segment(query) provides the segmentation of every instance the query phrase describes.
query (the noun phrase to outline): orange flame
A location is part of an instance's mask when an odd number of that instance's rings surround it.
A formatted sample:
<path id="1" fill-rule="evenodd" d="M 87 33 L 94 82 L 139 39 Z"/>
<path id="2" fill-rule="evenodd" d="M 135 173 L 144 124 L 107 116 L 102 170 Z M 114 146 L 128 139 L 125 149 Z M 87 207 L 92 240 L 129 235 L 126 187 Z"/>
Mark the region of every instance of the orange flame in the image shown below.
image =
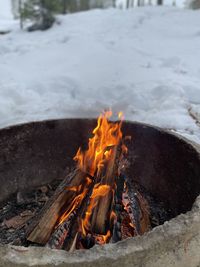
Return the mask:
<path id="1" fill-rule="evenodd" d="M 81 230 L 84 236 L 86 236 L 88 230 L 89 231 L 90 229 L 90 218 L 92 214 L 92 212 L 94 208 L 97 204 L 97 201 L 99 197 L 103 197 L 108 194 L 109 191 L 112 190 L 109 185 L 104 185 L 96 184 L 93 189 L 92 193 L 90 197 L 90 202 L 87 208 L 87 210 L 84 217 L 81 222 Z"/>
<path id="2" fill-rule="evenodd" d="M 86 181 L 86 185 L 83 189 L 81 193 L 80 193 L 82 186 L 83 185 L 68 187 L 65 189 L 68 191 L 77 192 L 78 194 L 72 201 L 65 212 L 62 215 L 59 219 L 58 226 L 57 224 L 56 228 L 66 220 L 70 215 L 81 203 L 85 197 L 88 191 L 88 186 L 91 182 L 91 181 L 87 176 L 85 183 Z"/>
<path id="3" fill-rule="evenodd" d="M 96 235 L 95 237 L 97 244 L 101 245 L 106 244 L 109 239 L 110 239 L 111 235 L 111 233 L 109 229 L 105 235 Z"/>
<path id="4" fill-rule="evenodd" d="M 79 148 L 74 158 L 77 163 L 79 169 L 95 178 L 94 180 L 95 184 L 90 195 L 86 211 L 79 218 L 79 232 L 81 232 L 84 237 L 91 233 L 91 222 L 92 214 L 94 209 L 97 205 L 100 198 L 104 197 L 112 192 L 113 199 L 116 187 L 115 183 L 110 184 L 102 179 L 99 182 L 98 179 L 101 175 L 102 171 L 109 161 L 112 160 L 114 153 L 114 149 L 120 144 L 122 148 L 122 153 L 127 153 L 127 149 L 125 145 L 120 143 L 122 139 L 122 129 L 121 131 L 123 117 L 123 113 L 119 111 L 118 117 L 120 121 L 114 122 L 109 121 L 112 115 L 112 111 L 110 110 L 101 114 L 98 119 L 96 128 L 92 132 L 93 136 L 89 138 L 88 149 L 85 151 L 83 151 Z M 86 179 L 86 186 L 72 186 L 65 189 L 72 192 L 77 192 L 76 196 L 71 202 L 64 214 L 60 217 L 59 224 L 60 224 L 66 220 L 70 215 L 73 211 L 77 209 L 85 198 L 88 193 L 89 187 Z M 94 237 L 97 244 L 104 244 L 108 242 L 111 236 L 111 232 L 109 229 L 106 234 L 102 235 L 97 233 L 94 234 Z M 110 216 L 110 221 L 113 222 L 116 218 L 116 214 L 111 209 Z"/>
<path id="5" fill-rule="evenodd" d="M 98 175 L 105 163 L 109 158 L 112 152 L 109 148 L 118 145 L 122 137 L 121 125 L 122 125 L 122 118 L 123 116 L 121 111 L 118 116 L 121 120 L 120 122 L 110 122 L 109 120 L 112 115 L 112 111 L 110 110 L 105 112 L 99 116 L 96 128 L 93 131 L 93 137 L 89 139 L 88 150 L 84 152 L 82 152 L 80 147 L 74 159 L 74 160 L 78 162 L 78 165 L 80 169 L 94 176 L 95 172 Z"/>
<path id="6" fill-rule="evenodd" d="M 118 115 L 120 122 L 110 122 L 109 120 L 112 115 L 112 111 L 110 110 L 101 114 L 98 119 L 96 128 L 93 131 L 93 137 L 89 139 L 88 150 L 84 152 L 79 148 L 78 152 L 74 158 L 78 163 L 78 167 L 83 171 L 88 173 L 93 176 L 99 177 L 99 175 L 107 162 L 112 158 L 113 151 L 112 147 L 119 145 L 122 138 L 122 132 L 121 130 L 123 115 L 121 111 Z M 100 181 L 100 183 L 96 183 L 91 194 L 88 206 L 83 218 L 81 220 L 80 226 L 80 230 L 85 237 L 91 230 L 91 224 L 90 220 L 94 209 L 98 202 L 100 197 L 104 197 L 108 194 L 115 189 L 115 184 L 111 185 L 105 184 Z M 109 229 L 106 235 L 95 234 L 95 239 L 97 243 L 101 244 L 105 244 L 109 239 L 111 234 Z M 110 220 L 113 221 L 115 216 L 114 212 L 111 212 Z M 121 148 L 124 152 L 125 146 Z"/>

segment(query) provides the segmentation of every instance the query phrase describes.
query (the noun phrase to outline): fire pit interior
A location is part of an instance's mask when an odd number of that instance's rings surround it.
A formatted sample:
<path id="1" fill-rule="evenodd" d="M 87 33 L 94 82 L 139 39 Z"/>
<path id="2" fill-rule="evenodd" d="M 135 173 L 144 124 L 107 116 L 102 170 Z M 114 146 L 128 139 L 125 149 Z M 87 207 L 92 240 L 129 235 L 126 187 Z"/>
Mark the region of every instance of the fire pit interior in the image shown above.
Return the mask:
<path id="1" fill-rule="evenodd" d="M 175 136 L 157 128 L 137 123 L 125 122 L 113 124 L 116 140 L 105 145 L 105 155 L 110 156 L 109 160 L 99 161 L 99 167 L 92 170 L 86 166 L 82 167 L 81 164 L 79 146 L 84 152 L 88 147 L 88 139 L 92 137 L 92 132 L 96 125 L 96 120 L 82 119 L 69 119 L 31 123 L 0 130 L 1 185 L 0 192 L 0 243 L 30 246 L 46 246 L 53 248 L 69 250 L 80 249 L 88 249 L 97 244 L 114 243 L 121 240 L 143 234 L 151 229 L 180 214 L 190 210 L 196 198 L 200 193 L 200 172 L 199 155 L 190 144 Z M 77 164 L 73 159 L 76 154 Z M 58 209 L 59 217 L 55 216 Z"/>

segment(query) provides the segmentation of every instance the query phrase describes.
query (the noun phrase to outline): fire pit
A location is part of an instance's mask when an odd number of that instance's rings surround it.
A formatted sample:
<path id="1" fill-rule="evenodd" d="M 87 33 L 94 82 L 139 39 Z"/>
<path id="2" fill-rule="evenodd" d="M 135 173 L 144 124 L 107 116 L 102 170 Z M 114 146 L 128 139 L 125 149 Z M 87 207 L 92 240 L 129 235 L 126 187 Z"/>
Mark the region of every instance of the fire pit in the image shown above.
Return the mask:
<path id="1" fill-rule="evenodd" d="M 0 266 L 24 266 L 28 265 L 47 266 L 77 266 L 81 263 L 85 266 L 104 266 L 105 264 L 113 266 L 192 266 L 197 267 L 200 262 L 200 257 L 198 251 L 200 247 L 200 204 L 197 198 L 200 193 L 200 170 L 199 147 L 191 142 L 187 141 L 180 137 L 154 127 L 137 123 L 123 122 L 122 131 L 125 136 L 130 136 L 133 141 L 128 144 L 128 165 L 126 171 L 128 182 L 149 195 L 151 200 L 160 204 L 155 207 L 160 224 L 167 220 L 171 220 L 163 225 L 155 228 L 144 235 L 130 238 L 120 242 L 103 246 L 96 246 L 90 250 L 82 250 L 71 253 L 40 247 L 33 247 L 11 246 L 5 245 L 0 248 L 1 261 Z M 62 177 L 67 165 L 71 170 L 74 166 L 73 158 L 79 147 L 86 147 L 89 136 L 96 124 L 95 120 L 70 119 L 64 120 L 38 122 L 9 128 L 1 130 L 0 135 L 1 178 L 0 199 L 2 206 L 15 193 L 20 198 L 20 193 L 26 192 L 43 185 L 49 184 L 53 181 Z M 158 217 L 163 214 L 163 218 Z M 164 212 L 160 212 L 163 208 Z"/>

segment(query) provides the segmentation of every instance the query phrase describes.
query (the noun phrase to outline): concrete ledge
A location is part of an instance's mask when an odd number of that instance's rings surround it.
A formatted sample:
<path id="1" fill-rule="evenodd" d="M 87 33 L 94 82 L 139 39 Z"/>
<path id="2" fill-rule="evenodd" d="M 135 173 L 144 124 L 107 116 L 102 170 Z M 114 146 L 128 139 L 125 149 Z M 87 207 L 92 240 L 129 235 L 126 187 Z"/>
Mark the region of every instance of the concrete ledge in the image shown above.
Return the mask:
<path id="1" fill-rule="evenodd" d="M 161 226 L 155 228 L 150 232 L 141 237 L 131 238 L 113 245 L 111 244 L 101 247 L 95 246 L 93 249 L 85 251 L 76 251 L 72 253 L 45 248 L 31 247 L 28 248 L 12 246 L 8 246 L 0 247 L 0 266 L 4 267 L 23 266 L 30 266 L 45 267 L 49 266 L 70 267 L 82 266 L 82 267 L 105 266 L 122 267 L 120 266 L 151 267 L 199 267 L 200 265 L 200 197 L 198 197 L 193 207 L 192 211 L 182 214 Z"/>

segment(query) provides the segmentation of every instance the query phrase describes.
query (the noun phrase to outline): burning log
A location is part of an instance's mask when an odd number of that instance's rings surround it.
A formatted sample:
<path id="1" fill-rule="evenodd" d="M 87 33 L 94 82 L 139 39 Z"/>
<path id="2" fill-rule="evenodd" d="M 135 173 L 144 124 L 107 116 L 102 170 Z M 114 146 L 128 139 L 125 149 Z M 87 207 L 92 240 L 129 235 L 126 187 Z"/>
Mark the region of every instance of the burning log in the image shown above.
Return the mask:
<path id="1" fill-rule="evenodd" d="M 112 242 L 115 243 L 121 240 L 122 239 L 121 228 L 122 216 L 121 216 L 124 209 L 123 206 L 122 200 L 122 196 L 124 188 L 124 184 L 125 180 L 124 181 L 124 176 L 121 175 L 117 178 L 116 183 L 116 188 L 114 202 L 114 211 L 115 215 L 113 229 Z"/>
<path id="2" fill-rule="evenodd" d="M 111 213 L 114 200 L 114 192 L 116 188 L 116 180 L 119 175 L 118 169 L 121 153 L 121 147 L 119 144 L 118 146 L 114 146 L 110 151 L 110 158 L 102 172 L 100 172 L 98 176 L 98 180 L 100 180 L 100 185 L 107 185 L 109 189 L 105 196 L 99 196 L 97 200 L 96 205 L 93 210 L 93 213 L 91 221 L 91 227 L 92 229 L 95 233 L 105 235 L 109 229 L 110 225 Z"/>
<path id="3" fill-rule="evenodd" d="M 77 212 L 76 217 L 74 221 L 71 225 L 71 230 L 70 228 L 69 234 L 66 238 L 63 247 L 64 249 L 70 251 L 74 249 L 74 247 L 83 248 L 88 248 L 92 247 L 95 243 L 102 244 L 106 242 L 111 236 L 110 229 L 112 226 L 110 223 L 110 217 L 112 210 L 113 199 L 115 186 L 115 178 L 118 174 L 118 166 L 119 156 L 122 150 L 116 146 L 112 146 L 112 150 L 113 151 L 109 150 L 110 156 L 105 168 L 101 170 L 91 186 L 87 194 L 83 200 L 81 205 Z M 92 224 L 92 218 L 94 220 L 94 224 Z M 95 227 L 95 230 L 92 228 Z M 96 217 L 94 218 L 94 214 Z"/>
<path id="4" fill-rule="evenodd" d="M 68 251 L 72 251 L 76 248 L 78 239 L 81 239 L 82 235 L 82 230 L 84 229 L 81 229 L 82 219 L 87 210 L 89 198 L 93 190 L 94 186 L 94 181 L 93 181 L 88 189 L 86 194 L 85 194 L 81 204 L 77 210 L 76 215 L 77 216 L 73 218 L 70 229 L 69 228 L 69 233 L 65 239 L 63 245 L 63 249 L 67 250 Z"/>
<path id="5" fill-rule="evenodd" d="M 46 246 L 51 248 L 54 249 L 62 249 L 66 238 L 67 238 L 70 232 L 71 225 L 74 217 L 75 217 L 75 212 L 72 212 L 69 216 L 67 220 L 65 221 L 57 227 L 51 236 Z"/>
<path id="6" fill-rule="evenodd" d="M 143 234 L 151 229 L 150 216 L 150 211 L 148 203 L 146 199 L 138 192 L 137 191 L 136 196 L 140 209 L 140 218 L 139 216 L 140 223 L 139 221 L 140 227 L 140 235 L 144 235 Z"/>
<path id="7" fill-rule="evenodd" d="M 36 243 L 44 245 L 47 243 L 52 233 L 55 228 L 56 224 L 61 223 L 65 220 L 67 216 L 69 216 L 74 207 L 77 207 L 81 202 L 83 197 L 81 194 L 85 195 L 87 190 L 86 185 L 91 184 L 91 176 L 79 170 L 75 170 L 75 171 L 65 177 L 65 178 L 62 182 L 58 187 L 53 196 L 46 204 L 39 215 L 29 227 L 27 231 L 27 240 Z"/>

